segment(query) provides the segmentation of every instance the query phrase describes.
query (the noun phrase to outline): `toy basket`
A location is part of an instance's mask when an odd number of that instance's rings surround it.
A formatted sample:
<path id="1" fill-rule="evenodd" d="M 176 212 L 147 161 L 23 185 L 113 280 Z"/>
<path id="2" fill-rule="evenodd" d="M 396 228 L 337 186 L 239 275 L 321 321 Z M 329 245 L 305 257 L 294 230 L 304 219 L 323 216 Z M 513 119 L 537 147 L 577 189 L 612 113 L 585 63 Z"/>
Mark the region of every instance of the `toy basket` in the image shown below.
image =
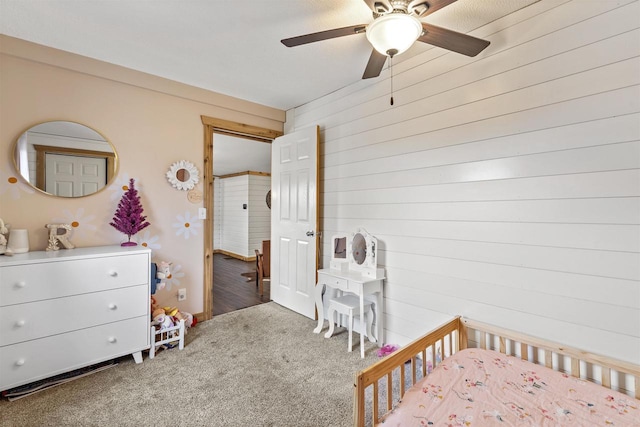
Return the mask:
<path id="1" fill-rule="evenodd" d="M 172 348 L 178 345 L 179 350 L 183 350 L 184 346 L 185 325 L 184 318 L 175 326 L 164 329 L 156 330 L 152 325 L 151 330 L 151 344 L 149 352 L 149 359 L 154 359 L 157 347 L 161 346 L 165 346 L 168 348 Z"/>

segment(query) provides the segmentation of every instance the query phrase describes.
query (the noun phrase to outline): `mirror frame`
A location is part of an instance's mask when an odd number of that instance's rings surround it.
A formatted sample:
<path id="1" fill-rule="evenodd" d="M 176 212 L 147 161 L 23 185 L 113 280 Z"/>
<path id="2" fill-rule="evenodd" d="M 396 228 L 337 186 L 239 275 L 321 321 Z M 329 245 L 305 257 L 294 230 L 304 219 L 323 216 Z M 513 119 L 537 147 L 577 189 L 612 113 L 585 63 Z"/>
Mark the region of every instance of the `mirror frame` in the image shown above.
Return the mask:
<path id="1" fill-rule="evenodd" d="M 100 132 L 92 127 L 82 123 L 70 120 L 46 120 L 48 121 L 39 122 L 30 126 L 20 133 L 13 143 L 12 152 L 12 161 L 15 172 L 24 182 L 32 188 L 41 193 L 49 196 L 64 199 L 73 199 L 87 197 L 100 193 L 112 183 L 117 175 L 119 164 L 119 159 L 117 151 L 114 145 Z M 99 135 L 111 148 L 111 152 L 80 149 L 65 147 L 51 146 L 39 144 L 32 144 L 36 153 L 36 183 L 34 186 L 29 180 L 25 178 L 20 169 L 18 163 L 18 144 L 22 136 L 35 127 L 41 125 L 56 122 L 62 122 L 71 123 L 82 126 L 89 129 Z M 79 196 L 61 196 L 47 192 L 45 186 L 46 154 L 67 155 L 72 155 L 80 157 L 86 157 L 101 158 L 106 161 L 106 181 L 104 186 L 97 191 L 90 194 Z"/>

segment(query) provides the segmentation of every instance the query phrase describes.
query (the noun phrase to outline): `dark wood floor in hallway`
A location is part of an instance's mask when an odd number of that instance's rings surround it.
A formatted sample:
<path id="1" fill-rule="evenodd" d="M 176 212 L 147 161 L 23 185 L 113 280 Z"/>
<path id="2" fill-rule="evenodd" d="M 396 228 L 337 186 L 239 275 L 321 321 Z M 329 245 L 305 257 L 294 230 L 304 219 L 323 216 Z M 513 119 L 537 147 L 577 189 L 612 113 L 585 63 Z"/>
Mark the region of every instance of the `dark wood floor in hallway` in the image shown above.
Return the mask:
<path id="1" fill-rule="evenodd" d="M 233 258 L 223 254 L 214 254 L 213 263 L 213 316 L 264 303 L 270 301 L 270 281 L 264 281 L 264 295 L 261 297 L 258 293 L 258 289 L 256 285 L 255 274 L 256 269 L 254 261 L 247 262 Z"/>

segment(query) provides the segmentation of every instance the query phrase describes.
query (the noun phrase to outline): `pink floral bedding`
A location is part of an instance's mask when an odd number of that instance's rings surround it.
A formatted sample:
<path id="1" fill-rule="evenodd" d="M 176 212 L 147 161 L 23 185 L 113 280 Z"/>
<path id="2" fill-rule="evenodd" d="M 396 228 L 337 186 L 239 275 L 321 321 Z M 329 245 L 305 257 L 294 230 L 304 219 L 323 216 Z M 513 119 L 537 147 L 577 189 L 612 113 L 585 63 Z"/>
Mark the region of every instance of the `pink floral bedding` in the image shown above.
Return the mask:
<path id="1" fill-rule="evenodd" d="M 517 425 L 542 426 L 640 426 L 640 401 L 623 394 L 520 359 L 489 350 L 475 349 L 465 349 L 447 358 L 429 375 L 407 391 L 401 403 L 381 420 L 380 426 L 387 427 L 394 426 L 513 426 Z"/>

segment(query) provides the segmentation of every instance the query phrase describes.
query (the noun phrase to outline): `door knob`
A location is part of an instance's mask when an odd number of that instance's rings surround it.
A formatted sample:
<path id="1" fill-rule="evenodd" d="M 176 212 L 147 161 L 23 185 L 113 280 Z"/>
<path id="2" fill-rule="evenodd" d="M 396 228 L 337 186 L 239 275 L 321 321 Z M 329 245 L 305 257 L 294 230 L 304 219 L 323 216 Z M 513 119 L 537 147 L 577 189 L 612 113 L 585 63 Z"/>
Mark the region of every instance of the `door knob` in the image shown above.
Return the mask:
<path id="1" fill-rule="evenodd" d="M 307 231 L 306 234 L 306 236 L 311 237 L 312 237 L 316 234 L 315 233 L 314 231 Z"/>

